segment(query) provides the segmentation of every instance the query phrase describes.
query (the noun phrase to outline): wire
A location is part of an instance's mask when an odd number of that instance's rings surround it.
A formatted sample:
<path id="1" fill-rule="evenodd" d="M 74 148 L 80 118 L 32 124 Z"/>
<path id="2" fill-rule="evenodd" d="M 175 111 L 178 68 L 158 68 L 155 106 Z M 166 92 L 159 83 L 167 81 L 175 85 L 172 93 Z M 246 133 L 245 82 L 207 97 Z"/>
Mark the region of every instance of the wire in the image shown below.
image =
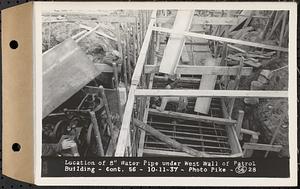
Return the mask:
<path id="1" fill-rule="evenodd" d="M 287 65 L 285 66 L 284 66 L 280 68 L 273 70 L 270 72 L 275 72 L 285 68 L 289 66 Z"/>

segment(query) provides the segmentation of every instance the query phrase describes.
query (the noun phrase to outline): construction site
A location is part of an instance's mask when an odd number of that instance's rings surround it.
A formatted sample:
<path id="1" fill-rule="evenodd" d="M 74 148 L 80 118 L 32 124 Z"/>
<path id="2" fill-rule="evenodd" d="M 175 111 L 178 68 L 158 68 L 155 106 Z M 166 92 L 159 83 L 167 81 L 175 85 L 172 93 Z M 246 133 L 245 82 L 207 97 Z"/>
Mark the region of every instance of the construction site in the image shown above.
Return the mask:
<path id="1" fill-rule="evenodd" d="M 146 157 L 161 156 L 245 158 L 250 157 L 289 157 L 288 73 L 289 11 L 237 10 L 127 10 L 97 11 L 70 11 L 58 10 L 42 13 L 43 63 L 43 123 L 42 128 L 43 156 L 116 157 Z"/>

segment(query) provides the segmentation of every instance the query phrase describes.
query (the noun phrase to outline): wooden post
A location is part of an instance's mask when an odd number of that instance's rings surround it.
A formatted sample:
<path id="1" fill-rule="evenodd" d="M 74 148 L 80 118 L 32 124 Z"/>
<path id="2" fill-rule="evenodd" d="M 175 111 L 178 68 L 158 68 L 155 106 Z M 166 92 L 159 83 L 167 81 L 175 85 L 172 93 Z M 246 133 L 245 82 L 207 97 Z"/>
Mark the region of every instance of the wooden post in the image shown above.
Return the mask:
<path id="1" fill-rule="evenodd" d="M 185 152 L 193 156 L 198 157 L 209 157 L 209 155 L 204 152 L 201 152 L 187 146 L 180 143 L 173 139 L 150 126 L 136 119 L 134 119 L 134 125 L 144 130 L 152 135 L 158 139 L 164 142 L 171 147 L 177 149 L 177 150 Z"/>
<path id="2" fill-rule="evenodd" d="M 244 64 L 244 58 L 241 58 L 238 72 L 234 82 L 234 89 L 236 90 L 238 89 L 241 77 L 241 72 L 243 68 Z M 235 98 L 232 98 L 229 102 L 228 108 L 229 106 L 229 112 L 228 112 L 230 116 L 230 118 L 232 114 L 235 101 Z"/>
<path id="3" fill-rule="evenodd" d="M 245 158 L 252 157 L 252 156 L 254 152 L 254 150 L 252 149 L 244 149 L 244 156 Z M 252 134 L 254 135 L 251 135 L 250 143 L 257 143 L 258 141 L 258 135 L 256 134 Z"/>
<path id="4" fill-rule="evenodd" d="M 271 14 L 270 18 L 269 18 L 267 23 L 264 28 L 263 32 L 262 32 L 260 37 L 263 41 L 265 39 L 267 32 L 271 25 L 275 17 L 276 13 L 276 11 L 272 11 Z"/>
<path id="5" fill-rule="evenodd" d="M 242 126 L 244 115 L 244 111 L 240 110 L 238 116 L 236 127 L 236 133 L 240 141 L 243 138 L 241 132 Z"/>
<path id="6" fill-rule="evenodd" d="M 89 112 L 91 117 L 92 125 L 93 123 L 93 128 L 95 135 L 95 137 L 97 145 L 97 155 L 102 157 L 103 155 L 104 157 L 104 153 L 103 146 L 101 136 L 99 129 L 99 128 L 96 117 L 95 112 L 91 111 L 92 112 Z"/>
<path id="7" fill-rule="evenodd" d="M 118 80 L 118 69 L 116 63 L 113 63 L 113 70 L 115 81 L 115 87 L 117 95 L 118 108 L 120 119 L 122 119 L 123 113 L 123 112 L 120 99 L 119 83 Z"/>
<path id="8" fill-rule="evenodd" d="M 137 50 L 139 50 L 137 46 L 138 45 L 137 40 L 137 33 L 136 28 L 132 27 L 133 37 L 133 61 L 134 67 L 135 67 L 137 59 Z"/>
<path id="9" fill-rule="evenodd" d="M 130 62 L 131 60 L 130 55 L 131 57 L 130 52 L 130 31 L 128 27 L 127 26 L 126 41 L 126 48 L 127 52 L 126 50 L 127 57 L 126 62 L 128 69 L 128 80 L 130 84 L 132 73 L 131 62 Z"/>
<path id="10" fill-rule="evenodd" d="M 105 111 L 106 111 L 107 119 L 109 127 L 108 132 L 110 137 L 113 132 L 113 129 L 112 116 L 109 108 L 108 101 L 105 94 L 103 86 L 102 85 L 99 87 L 102 99 L 104 103 Z"/>
<path id="11" fill-rule="evenodd" d="M 279 24 L 283 18 L 284 16 L 284 14 L 282 14 L 279 16 L 277 16 L 281 13 L 278 12 L 276 17 L 278 17 L 274 19 L 274 22 L 276 23 L 274 23 L 272 28 L 269 34 L 266 38 L 266 40 L 269 40 L 272 36 Z"/>
<path id="12" fill-rule="evenodd" d="M 288 14 L 288 12 L 284 12 L 283 15 L 284 15 L 283 17 L 281 29 L 280 36 L 279 46 L 282 47 L 283 43 L 283 39 L 285 30 L 286 23 Z M 278 57 L 282 54 L 281 53 L 279 50 L 277 53 Z"/>
<path id="13" fill-rule="evenodd" d="M 281 125 L 283 121 L 281 120 L 279 124 L 277 126 L 275 132 L 274 132 L 271 140 L 269 144 L 272 145 L 274 144 L 272 143 L 274 143 L 277 136 L 279 132 Z M 270 151 L 267 151 L 264 156 L 265 159 L 268 155 L 270 153 L 268 152 Z"/>
<path id="14" fill-rule="evenodd" d="M 149 109 L 149 114 L 154 115 L 169 117 L 174 118 L 193 121 L 211 123 L 211 122 L 219 124 L 230 125 L 237 124 L 237 121 L 229 119 L 223 118 L 214 117 L 201 115 L 190 114 L 178 112 L 166 111 L 161 111 L 154 109 Z"/>

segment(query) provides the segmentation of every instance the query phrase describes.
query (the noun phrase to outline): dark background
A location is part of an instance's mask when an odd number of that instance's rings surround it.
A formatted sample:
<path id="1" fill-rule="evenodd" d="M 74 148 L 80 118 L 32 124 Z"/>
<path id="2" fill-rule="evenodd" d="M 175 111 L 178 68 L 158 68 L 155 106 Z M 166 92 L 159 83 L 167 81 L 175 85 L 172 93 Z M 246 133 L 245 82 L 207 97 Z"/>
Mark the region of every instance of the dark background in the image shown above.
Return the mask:
<path id="1" fill-rule="evenodd" d="M 1 174 L 0 185 L 0 189 L 19 188 L 29 189 L 36 188 L 52 188 L 50 189 L 59 188 L 64 189 L 75 188 L 73 187 L 41 187 L 35 186 L 31 184 L 20 182 L 9 178 L 3 175 L 2 174 L 2 125 L 0 128 L 0 157 L 0 166 Z M 29 0 L 0 0 L 0 10 L 10 7 L 25 3 L 31 1 Z M 82 188 L 111 188 L 142 188 L 140 187 L 75 187 L 79 189 Z M 299 83 L 300 79 L 299 76 L 300 72 L 299 70 L 299 66 L 298 64 L 297 75 L 297 82 Z M 297 28 L 297 33 L 299 36 L 299 13 L 297 17 L 298 23 Z M 1 78 L 0 87 L 0 91 L 2 97 L 2 79 Z M 297 61 L 298 63 L 299 48 L 298 46 L 297 49 Z M 2 53 L 0 53 L 0 60 L 2 64 Z M 2 112 L 1 110 L 0 119 L 2 123 Z M 2 108 L 2 98 L 0 100 L 0 105 Z M 2 65 L 0 68 L 0 73 L 2 73 Z M 0 38 L 0 50 L 1 48 L 1 36 Z M 297 45 L 299 41 L 299 40 L 297 36 Z M 155 188 L 153 187 L 144 187 L 147 188 Z M 45 1 L 50 1 L 52 0 L 43 0 Z M 0 25 L 1 23 L 1 17 L 0 19 Z M 0 29 L 0 35 L 1 33 L 1 27 Z M 299 86 L 297 91 L 299 92 Z M 299 108 L 299 102 L 298 104 L 298 110 Z M 298 163 L 299 161 L 299 156 L 298 158 Z M 57 0 L 60 1 L 64 1 L 62 0 Z M 298 131 L 298 135 L 299 137 L 299 133 Z M 299 118 L 298 121 L 299 123 Z"/>

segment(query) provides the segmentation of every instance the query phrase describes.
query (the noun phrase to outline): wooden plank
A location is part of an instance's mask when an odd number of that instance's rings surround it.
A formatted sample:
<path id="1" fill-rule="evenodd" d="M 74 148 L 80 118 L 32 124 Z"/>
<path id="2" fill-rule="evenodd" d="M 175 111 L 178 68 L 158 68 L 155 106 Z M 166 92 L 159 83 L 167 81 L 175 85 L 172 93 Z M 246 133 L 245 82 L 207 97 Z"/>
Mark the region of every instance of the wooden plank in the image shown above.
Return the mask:
<path id="1" fill-rule="evenodd" d="M 203 139 L 201 134 L 193 135 L 193 133 L 185 132 L 179 132 L 171 130 L 156 129 L 163 133 L 167 133 L 165 134 L 171 137 L 171 138 L 178 139 L 194 141 L 206 142 L 210 143 L 227 144 L 228 144 L 227 141 L 222 141 L 218 140 L 218 137 L 219 136 L 211 135 L 211 137 L 217 138 L 216 140 L 204 139 Z M 180 135 L 189 135 L 188 137 L 184 136 L 177 136 Z M 192 136 L 199 136 L 197 137 L 190 137 Z M 148 142 L 145 143 L 149 143 L 149 140 Z M 175 136 L 172 135 L 175 134 Z"/>
<path id="2" fill-rule="evenodd" d="M 162 60 L 161 61 L 159 72 L 169 74 L 174 74 L 177 66 L 179 62 L 181 56 L 185 41 L 185 37 L 181 34 L 177 35 L 175 34 L 171 34 L 167 43 Z M 174 20 L 173 30 L 178 32 L 181 33 L 189 30 L 194 14 L 194 10 L 178 10 L 177 13 L 175 21 Z"/>
<path id="3" fill-rule="evenodd" d="M 205 45 L 193 45 L 193 51 L 191 51 L 197 53 L 202 52 L 210 52 L 211 54 L 211 51 L 208 45 L 209 44 Z"/>
<path id="4" fill-rule="evenodd" d="M 182 51 L 181 60 L 183 64 L 188 64 L 190 61 L 189 55 L 187 50 L 186 46 L 184 46 Z"/>
<path id="5" fill-rule="evenodd" d="M 158 139 L 164 142 L 171 147 L 177 149 L 177 150 L 185 152 L 193 156 L 198 157 L 209 157 L 205 152 L 201 152 L 187 146 L 180 143 L 157 130 L 150 126 L 136 119 L 134 119 L 134 125 L 144 130 Z"/>
<path id="6" fill-rule="evenodd" d="M 144 152 L 145 156 L 166 156 L 171 157 L 169 156 L 189 157 L 193 157 L 193 156 L 184 152 L 173 151 L 169 151 L 166 149 L 167 150 L 161 149 L 156 149 L 146 148 L 145 150 L 144 148 L 145 154 Z M 220 155 L 219 157 L 231 157 L 230 153 L 226 153 L 212 152 L 205 152 L 211 156 L 209 157 L 214 157 Z"/>
<path id="7" fill-rule="evenodd" d="M 228 44 L 227 46 L 242 53 L 248 53 L 246 51 L 240 48 L 233 45 Z"/>
<path id="8" fill-rule="evenodd" d="M 146 149 L 148 148 L 144 149 L 144 153 L 146 157 L 147 155 L 162 156 L 175 156 L 190 157 L 195 157 L 187 153 L 183 152 L 178 152 L 172 151 L 162 150 Z"/>
<path id="9" fill-rule="evenodd" d="M 280 152 L 283 146 L 281 145 L 272 145 L 266 144 L 250 143 L 244 143 L 243 147 L 245 151 L 246 150 L 251 150 L 249 149 L 253 150 L 268 151 L 276 152 Z"/>
<path id="10" fill-rule="evenodd" d="M 239 66 L 239 69 L 236 77 L 233 84 L 233 89 L 236 90 L 238 89 L 241 77 L 241 71 L 244 65 L 244 58 L 241 58 Z M 228 112 L 230 116 L 231 117 L 234 106 L 235 100 L 235 98 L 231 98 L 228 106 Z M 229 87 L 228 85 L 227 87 Z"/>
<path id="11" fill-rule="evenodd" d="M 288 52 L 288 48 L 278 47 L 279 46 L 274 46 L 258 43 L 247 41 L 222 37 L 214 36 L 205 34 L 189 32 L 181 32 L 175 31 L 171 29 L 164 28 L 158 27 L 153 27 L 153 30 L 161 32 L 169 33 L 174 34 L 183 35 L 193 37 L 204 38 L 210 40 L 219 41 L 236 44 L 248 46 L 252 46 L 253 47 L 267 49 L 285 52 Z"/>
<path id="12" fill-rule="evenodd" d="M 97 145 L 97 156 L 101 156 L 100 157 L 104 156 L 104 151 L 102 142 L 102 138 L 100 133 L 99 128 L 97 121 L 97 119 L 95 113 L 96 112 L 91 111 L 90 113 L 89 111 L 91 118 L 91 122 L 93 130 L 95 134 L 96 143 Z"/>
<path id="13" fill-rule="evenodd" d="M 226 129 L 228 136 L 228 141 L 231 147 L 232 151 L 233 154 L 237 157 L 242 157 L 243 155 L 241 147 L 239 141 L 238 137 L 234 128 L 235 127 L 229 126 L 227 126 Z M 226 119 L 227 118 L 231 120 L 230 114 L 229 116 L 227 108 L 225 104 L 224 98 L 221 98 L 221 103 L 223 115 Z"/>
<path id="14" fill-rule="evenodd" d="M 288 98 L 288 91 L 258 91 L 250 90 L 252 91 L 246 90 L 193 90 L 187 89 L 183 90 L 171 89 L 173 90 L 163 89 L 151 89 L 153 90 L 145 89 L 138 89 L 134 92 L 136 96 L 176 96 L 203 97 L 241 97 L 239 98 L 246 97 L 268 98 Z"/>
<path id="15" fill-rule="evenodd" d="M 248 10 L 243 10 L 239 15 L 237 18 L 237 23 L 232 26 L 231 27 L 229 30 L 229 32 L 233 31 L 242 25 L 247 19 L 251 14 L 252 11 Z"/>
<path id="16" fill-rule="evenodd" d="M 114 41 L 117 41 L 117 39 L 106 34 L 102 31 L 95 31 L 95 33 L 101 36 L 105 37 Z M 80 24 L 79 27 L 85 29 L 89 31 L 93 29 L 92 27 L 86 26 L 82 24 Z"/>
<path id="17" fill-rule="evenodd" d="M 97 70 L 104 73 L 112 73 L 113 71 L 113 67 L 109 65 L 100 63 L 96 63 L 94 64 Z M 120 66 L 119 65 L 117 69 L 119 73 L 121 70 Z"/>
<path id="18" fill-rule="evenodd" d="M 243 139 L 239 136 L 241 136 L 241 132 L 242 126 L 244 115 L 244 111 L 240 110 L 238 114 L 238 116 L 237 123 L 235 129 L 236 127 L 236 133 L 239 139 L 241 140 Z"/>
<path id="19" fill-rule="evenodd" d="M 195 16 L 195 17 L 192 22 L 192 25 L 236 25 L 238 21 L 238 19 L 233 17 L 205 17 Z M 175 21 L 175 17 L 173 16 L 169 16 L 167 17 L 157 17 L 157 23 L 172 23 Z"/>
<path id="20" fill-rule="evenodd" d="M 91 29 L 83 35 L 81 36 L 77 39 L 76 40 L 77 44 L 78 43 L 83 39 L 98 29 L 101 25 L 99 23 L 97 26 Z"/>
<path id="21" fill-rule="evenodd" d="M 258 62 L 250 61 L 252 60 L 246 59 L 248 60 L 244 60 L 244 64 L 246 64 L 253 67 L 257 68 L 261 67 L 262 64 Z M 240 61 L 240 57 L 232 55 L 233 54 L 230 54 L 226 57 L 229 59 L 236 61 Z"/>
<path id="22" fill-rule="evenodd" d="M 125 154 L 126 144 L 130 137 L 130 125 L 131 119 L 134 103 L 135 98 L 134 94 L 136 89 L 136 85 L 132 85 L 129 92 L 127 101 L 126 105 L 122 122 L 122 124 L 119 135 L 116 148 L 115 155 L 117 157 L 123 157 Z"/>
<path id="23" fill-rule="evenodd" d="M 191 114 L 177 112 L 167 111 L 161 111 L 154 109 L 149 109 L 149 114 L 154 115 L 170 117 L 180 119 L 196 121 L 207 122 L 212 122 L 220 124 L 234 124 L 238 123 L 234 120 L 231 120 L 227 119 L 214 117 L 206 116 Z"/>
<path id="24" fill-rule="evenodd" d="M 182 65 L 178 65 L 178 66 L 175 73 L 177 74 L 192 75 L 236 75 L 238 71 L 239 68 L 236 66 L 229 67 L 221 66 L 196 66 Z M 148 74 L 149 73 L 157 73 L 159 69 L 159 66 L 151 65 L 145 65 L 144 68 L 144 73 Z M 246 76 L 248 76 L 252 74 L 252 68 L 250 67 L 244 67 L 241 72 L 241 75 Z"/>
<path id="25" fill-rule="evenodd" d="M 226 127 L 228 138 L 228 142 L 231 148 L 231 150 L 232 154 L 236 154 L 236 155 L 241 157 L 242 155 L 243 157 L 243 154 L 241 146 L 239 142 L 238 136 L 237 135 L 235 131 L 235 128 L 232 126 L 228 126 Z"/>
<path id="26" fill-rule="evenodd" d="M 204 114 L 208 114 L 210 107 L 211 98 L 209 97 L 199 97 L 201 98 L 197 98 L 195 103 L 194 110 L 196 112 Z M 217 77 L 216 75 L 203 75 L 200 83 L 199 90 L 212 90 L 215 88 Z M 220 62 L 218 63 L 213 59 L 212 58 L 206 60 L 205 63 L 206 66 L 218 66 Z"/>

